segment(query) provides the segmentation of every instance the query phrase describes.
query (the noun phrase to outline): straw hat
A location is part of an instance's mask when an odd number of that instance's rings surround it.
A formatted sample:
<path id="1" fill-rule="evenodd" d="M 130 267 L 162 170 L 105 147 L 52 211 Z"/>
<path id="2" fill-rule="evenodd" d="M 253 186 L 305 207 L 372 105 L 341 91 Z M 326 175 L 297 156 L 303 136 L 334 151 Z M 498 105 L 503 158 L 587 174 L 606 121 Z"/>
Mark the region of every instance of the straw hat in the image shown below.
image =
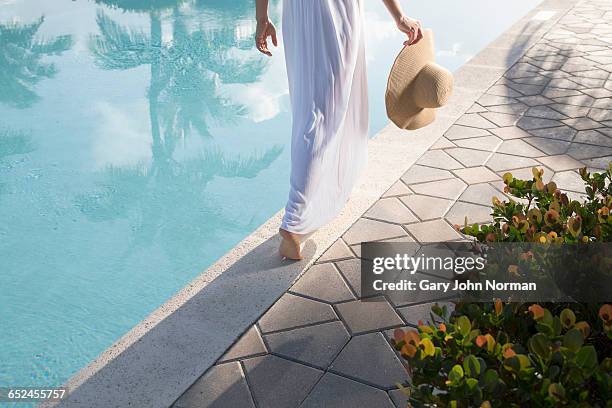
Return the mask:
<path id="1" fill-rule="evenodd" d="M 435 118 L 435 109 L 445 105 L 452 93 L 453 83 L 453 76 L 449 71 L 434 62 L 434 42 L 432 30 L 423 30 L 423 37 L 417 44 L 405 47 L 401 50 L 394 63 L 389 76 L 385 98 L 388 118 L 399 127 L 405 129 L 414 130 L 429 125 Z"/>

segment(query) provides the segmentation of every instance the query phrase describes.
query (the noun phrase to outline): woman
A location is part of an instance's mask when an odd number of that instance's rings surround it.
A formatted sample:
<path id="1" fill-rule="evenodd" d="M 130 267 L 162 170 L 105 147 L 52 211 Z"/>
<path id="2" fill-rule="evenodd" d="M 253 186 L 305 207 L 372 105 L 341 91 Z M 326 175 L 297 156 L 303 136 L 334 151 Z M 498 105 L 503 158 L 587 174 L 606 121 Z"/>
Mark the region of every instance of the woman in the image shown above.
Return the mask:
<path id="1" fill-rule="evenodd" d="M 302 259 L 300 244 L 302 238 L 332 220 L 344 207 L 356 180 L 366 163 L 367 153 L 368 113 L 367 83 L 364 52 L 363 5 L 362 0 L 283 0 L 283 35 L 293 119 L 292 132 L 290 193 L 279 232 L 282 238 L 279 250 L 282 257 L 294 260 Z M 262 53 L 271 56 L 267 41 L 270 36 L 273 45 L 277 46 L 276 30 L 268 17 L 268 0 L 257 0 L 256 7 L 257 28 L 256 33 L 256 47 Z M 404 15 L 398 0 L 383 0 L 399 30 L 408 35 L 405 45 L 413 45 L 422 38 L 421 26 L 419 22 Z"/>

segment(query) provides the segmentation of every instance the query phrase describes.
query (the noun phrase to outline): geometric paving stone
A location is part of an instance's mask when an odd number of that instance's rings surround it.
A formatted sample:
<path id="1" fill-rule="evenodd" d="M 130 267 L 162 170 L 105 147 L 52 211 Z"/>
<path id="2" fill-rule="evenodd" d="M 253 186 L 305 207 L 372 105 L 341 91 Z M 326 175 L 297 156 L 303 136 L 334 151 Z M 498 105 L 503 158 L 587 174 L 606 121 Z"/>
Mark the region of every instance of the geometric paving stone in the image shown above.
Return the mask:
<path id="1" fill-rule="evenodd" d="M 517 99 L 530 107 L 542 105 L 546 105 L 552 103 L 553 101 L 543 96 L 539 95 L 535 96 L 531 96 L 521 97 Z"/>
<path id="2" fill-rule="evenodd" d="M 408 188 L 403 182 L 399 181 L 398 181 L 392 185 L 382 196 L 383 198 L 411 194 L 411 192 Z"/>
<path id="3" fill-rule="evenodd" d="M 612 147 L 612 138 L 608 137 L 604 135 L 600 132 L 595 130 L 590 130 L 588 131 L 582 131 L 578 132 L 573 141 L 575 142 L 591 144 L 601 146 Z"/>
<path id="4" fill-rule="evenodd" d="M 452 199 L 456 199 L 466 187 L 466 184 L 458 178 L 448 179 L 439 181 L 410 185 L 413 191 L 418 194 L 427 195 L 441 198 Z"/>
<path id="5" fill-rule="evenodd" d="M 584 183 L 581 177 L 577 172 L 573 171 L 565 171 L 556 173 L 552 179 L 561 190 L 569 190 L 577 192 L 584 193 L 585 188 Z"/>
<path id="6" fill-rule="evenodd" d="M 412 222 L 418 221 L 416 217 L 411 213 L 409 209 L 396 198 L 387 198 L 378 200 L 364 215 L 364 216 L 388 222 L 404 224 Z"/>
<path id="7" fill-rule="evenodd" d="M 317 384 L 307 398 L 300 406 L 302 408 L 335 408 L 358 407 L 392 408 L 393 406 L 385 392 L 381 390 L 347 378 L 328 372 L 323 377 Z"/>
<path id="8" fill-rule="evenodd" d="M 586 95 L 576 95 L 578 96 L 573 96 L 557 98 L 553 99 L 557 103 L 561 103 L 571 105 L 581 106 L 586 107 L 590 107 L 596 99 Z"/>
<path id="9" fill-rule="evenodd" d="M 222 356 L 219 362 L 224 362 L 230 360 L 235 360 L 254 355 L 266 353 L 267 351 L 256 326 L 252 326 L 232 347 Z"/>
<path id="10" fill-rule="evenodd" d="M 515 125 L 520 116 L 501 113 L 493 112 L 486 112 L 479 115 L 493 123 L 499 127 L 511 126 Z"/>
<path id="11" fill-rule="evenodd" d="M 535 160 L 529 158 L 503 154 L 495 153 L 487 163 L 487 167 L 491 168 L 492 170 L 497 172 L 513 168 L 526 167 L 534 166 L 538 164 Z"/>
<path id="12" fill-rule="evenodd" d="M 476 113 L 485 112 L 488 110 L 477 103 L 475 103 L 464 113 Z"/>
<path id="13" fill-rule="evenodd" d="M 351 288 L 355 294 L 359 297 L 361 296 L 361 260 L 356 258 L 352 258 L 354 259 L 345 260 L 337 262 L 336 265 L 344 278 L 345 278 Z M 353 248 L 359 248 L 361 245 L 357 245 Z"/>
<path id="14" fill-rule="evenodd" d="M 453 202 L 449 200 L 419 195 L 412 195 L 399 198 L 422 220 L 428 220 L 442 217 L 450 207 Z"/>
<path id="15" fill-rule="evenodd" d="M 478 224 L 485 223 L 490 223 L 492 210 L 491 207 L 461 202 L 456 202 L 451 208 L 445 217 L 450 223 L 458 225 L 463 225 L 466 217 L 469 224 L 478 223 Z"/>
<path id="16" fill-rule="evenodd" d="M 365 332 L 400 326 L 404 323 L 395 312 L 385 298 L 381 297 L 368 299 L 367 301 L 358 300 L 337 304 L 336 306 L 338 313 L 353 335 Z"/>
<path id="17" fill-rule="evenodd" d="M 567 116 L 577 118 L 586 116 L 589 110 L 589 107 L 584 107 L 572 105 L 560 104 L 553 104 L 549 106 L 555 110 Z"/>
<path id="18" fill-rule="evenodd" d="M 507 114 L 520 115 L 527 111 L 529 108 L 528 106 L 522 103 L 515 103 L 511 104 L 494 106 L 491 106 L 487 108 L 489 111 L 494 112 Z"/>
<path id="19" fill-rule="evenodd" d="M 529 117 L 524 116 L 518 121 L 517 126 L 524 130 L 530 130 L 556 127 L 561 125 L 560 121 L 555 120 L 545 119 L 541 118 Z"/>
<path id="20" fill-rule="evenodd" d="M 457 176 L 459 177 L 469 185 L 470 184 L 480 183 L 499 180 L 499 176 L 486 167 L 471 167 L 473 168 L 459 169 L 454 171 Z"/>
<path id="21" fill-rule="evenodd" d="M 201 408 L 250 407 L 255 407 L 250 393 L 239 363 L 234 362 L 214 366 L 194 383 L 173 405 L 174 408 Z"/>
<path id="22" fill-rule="evenodd" d="M 569 96 L 579 95 L 580 93 L 579 91 L 575 90 L 569 90 L 558 88 L 554 88 L 550 87 L 552 88 L 546 88 L 542 93 L 542 95 L 548 98 L 555 98 Z"/>
<path id="23" fill-rule="evenodd" d="M 538 137 L 542 137 L 555 139 L 560 140 L 571 141 L 577 131 L 567 126 L 561 126 L 563 127 L 546 128 L 548 129 L 531 130 L 529 133 L 534 136 Z"/>
<path id="24" fill-rule="evenodd" d="M 612 96 L 612 91 L 606 89 L 600 88 L 597 88 L 593 89 L 586 89 L 581 91 L 586 94 L 595 98 L 607 98 Z"/>
<path id="25" fill-rule="evenodd" d="M 498 153 L 502 153 L 526 157 L 539 157 L 543 155 L 543 152 L 535 148 L 521 139 L 510 140 L 504 141 L 497 151 Z"/>
<path id="26" fill-rule="evenodd" d="M 571 143 L 566 141 L 556 140 L 547 138 L 533 137 L 522 139 L 526 142 L 532 145 L 543 152 L 548 155 L 553 155 L 562 154 L 566 152 Z"/>
<path id="27" fill-rule="evenodd" d="M 430 149 L 432 150 L 437 149 L 442 149 L 450 147 L 455 147 L 456 145 L 445 137 L 442 137 L 432 145 Z"/>
<path id="28" fill-rule="evenodd" d="M 605 99 L 600 99 L 594 102 L 593 106 L 592 107 L 596 109 L 600 109 L 598 108 L 605 109 L 609 109 L 610 106 L 612 106 L 612 98 L 607 98 Z"/>
<path id="29" fill-rule="evenodd" d="M 493 187 L 487 183 L 478 184 L 470 185 L 465 191 L 459 198 L 459 200 L 463 201 L 482 205 L 487 206 L 491 205 L 492 199 L 495 195 L 500 198 L 500 192 Z"/>
<path id="30" fill-rule="evenodd" d="M 490 135 L 486 130 L 478 129 L 470 127 L 466 127 L 458 125 L 453 125 L 448 129 L 444 135 L 448 140 L 453 140 L 476 137 L 485 136 Z"/>
<path id="31" fill-rule="evenodd" d="M 398 389 L 399 390 L 393 390 L 389 391 L 389 395 L 394 404 L 396 408 L 405 408 L 409 406 L 409 396 L 407 395 L 402 391 Z"/>
<path id="32" fill-rule="evenodd" d="M 602 127 L 601 124 L 591 119 L 582 117 L 584 118 L 575 118 L 563 120 L 562 122 L 571 127 L 577 130 L 588 130 Z"/>
<path id="33" fill-rule="evenodd" d="M 514 103 L 517 101 L 514 99 L 503 96 L 500 96 L 485 94 L 479 98 L 478 103 L 483 106 L 501 105 Z"/>
<path id="34" fill-rule="evenodd" d="M 439 169 L 451 170 L 463 167 L 463 166 L 450 156 L 441 150 L 433 150 L 425 153 L 417 162 L 417 164 L 423 165 Z"/>
<path id="35" fill-rule="evenodd" d="M 603 121 L 612 120 L 612 110 L 606 109 L 598 109 L 592 108 L 588 115 L 588 116 L 593 119 L 597 121 Z"/>
<path id="36" fill-rule="evenodd" d="M 428 303 L 424 304 L 409 306 L 398 309 L 400 313 L 409 324 L 416 326 L 420 324 L 419 321 L 421 321 L 426 324 L 432 323 L 431 318 L 431 307 L 436 303 Z M 449 314 L 453 309 L 452 303 L 438 303 L 441 308 L 446 304 Z M 440 318 L 434 314 L 434 323 L 440 321 Z"/>
<path id="37" fill-rule="evenodd" d="M 409 170 L 405 172 L 401 178 L 404 183 L 409 184 L 425 182 L 439 180 L 447 178 L 452 178 L 453 176 L 449 171 L 443 170 L 417 165 L 413 165 Z"/>
<path id="38" fill-rule="evenodd" d="M 587 167 L 600 170 L 603 169 L 607 169 L 610 162 L 612 162 L 612 156 L 606 156 L 608 157 L 603 157 L 591 159 L 586 159 L 582 160 Z"/>
<path id="39" fill-rule="evenodd" d="M 498 126 L 478 114 L 465 114 L 459 118 L 455 123 L 459 125 L 468 126 L 476 128 L 485 129 L 490 129 Z"/>
<path id="40" fill-rule="evenodd" d="M 503 127 L 505 128 L 493 129 L 492 131 L 495 135 L 504 140 L 528 137 L 530 134 L 517 127 Z"/>
<path id="41" fill-rule="evenodd" d="M 491 153 L 487 151 L 469 149 L 465 148 L 452 148 L 444 150 L 455 159 L 465 166 L 469 167 L 482 165 L 486 162 L 489 157 Z"/>
<path id="42" fill-rule="evenodd" d="M 498 147 L 502 140 L 497 137 L 493 136 L 485 136 L 476 138 L 464 139 L 455 141 L 456 146 L 460 147 L 490 151 L 494 151 Z"/>
<path id="43" fill-rule="evenodd" d="M 612 154 L 612 148 L 588 144 L 572 143 L 567 151 L 567 155 L 579 160 L 605 156 Z"/>
<path id="44" fill-rule="evenodd" d="M 378 332 L 359 336 L 353 337 L 332 364 L 330 368 L 330 371 L 365 382 L 380 388 L 387 389 L 394 388 L 396 383 L 404 383 L 408 378 L 408 374 L 406 370 L 392 348 L 382 334 Z"/>
<path id="45" fill-rule="evenodd" d="M 353 245 L 362 242 L 376 241 L 378 240 L 402 236 L 406 235 L 406 234 L 402 227 L 397 225 L 387 223 L 368 219 L 360 218 L 349 229 L 344 235 L 343 238 L 348 245 Z"/>
<path id="46" fill-rule="evenodd" d="M 260 407 L 280 408 L 285 407 L 297 407 L 306 397 L 322 375 L 322 371 L 272 355 L 248 359 L 243 362 L 245 367 L 246 377 L 254 398 Z M 239 407 L 239 405 L 229 405 L 226 407 Z"/>
<path id="47" fill-rule="evenodd" d="M 351 338 L 341 322 L 330 322 L 322 324 L 300 328 L 282 332 L 266 335 L 266 339 L 272 353 L 303 362 L 325 370 L 347 342 Z"/>
<path id="48" fill-rule="evenodd" d="M 290 289 L 291 292 L 299 294 L 327 302 L 332 303 L 355 299 L 346 284 L 332 263 L 326 263 L 324 264 L 317 264 L 310 267 L 298 280 Z"/>
<path id="49" fill-rule="evenodd" d="M 560 171 L 576 169 L 584 167 L 583 164 L 567 155 L 558 155 L 552 156 L 542 157 L 538 159 L 541 163 L 550 168 L 556 172 Z"/>
<path id="50" fill-rule="evenodd" d="M 264 334 L 269 332 L 287 329 L 300 326 L 333 320 L 337 319 L 335 313 L 330 305 L 290 294 L 286 293 L 260 318 L 259 325 Z"/>
<path id="51" fill-rule="evenodd" d="M 442 220 L 436 220 L 432 221 L 424 222 L 416 224 L 409 224 L 407 227 L 412 236 L 416 238 L 418 242 L 425 243 L 451 241 L 462 237 L 452 228 L 452 227 Z"/>
<path id="52" fill-rule="evenodd" d="M 489 94 L 499 96 L 504 96 L 513 97 L 522 96 L 522 94 L 509 87 L 505 85 L 497 85 L 493 86 L 487 90 L 487 94 Z"/>
<path id="53" fill-rule="evenodd" d="M 543 118 L 548 119 L 565 119 L 568 117 L 563 114 L 556 111 L 548 106 L 544 105 L 542 106 L 538 106 L 530 108 L 525 114 L 526 116 L 530 116 Z"/>
<path id="54" fill-rule="evenodd" d="M 342 259 L 354 257 L 349 248 L 342 239 L 338 239 L 331 245 L 317 261 L 318 262 L 324 262 Z"/>

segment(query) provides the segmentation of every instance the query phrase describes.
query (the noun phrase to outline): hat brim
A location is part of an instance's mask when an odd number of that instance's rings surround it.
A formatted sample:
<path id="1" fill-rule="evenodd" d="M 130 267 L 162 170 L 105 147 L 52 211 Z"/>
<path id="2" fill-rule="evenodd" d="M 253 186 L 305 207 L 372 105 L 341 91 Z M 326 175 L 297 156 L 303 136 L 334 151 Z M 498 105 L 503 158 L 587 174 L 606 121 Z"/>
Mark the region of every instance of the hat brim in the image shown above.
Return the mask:
<path id="1" fill-rule="evenodd" d="M 435 119 L 435 110 L 417 106 L 411 89 L 414 85 L 417 75 L 426 64 L 435 60 L 433 31 L 427 28 L 423 33 L 423 38 L 416 44 L 404 47 L 395 59 L 388 78 L 385 100 L 387 115 L 391 121 L 401 128 L 414 130 L 429 124 Z"/>

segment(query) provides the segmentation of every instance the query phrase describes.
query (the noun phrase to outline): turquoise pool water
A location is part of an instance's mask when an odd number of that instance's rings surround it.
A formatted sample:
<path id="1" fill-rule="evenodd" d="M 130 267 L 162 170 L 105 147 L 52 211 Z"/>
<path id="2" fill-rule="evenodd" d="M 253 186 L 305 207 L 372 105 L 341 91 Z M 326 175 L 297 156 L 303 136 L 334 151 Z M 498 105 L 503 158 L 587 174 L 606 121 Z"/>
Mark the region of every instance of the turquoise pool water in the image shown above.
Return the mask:
<path id="1" fill-rule="evenodd" d="M 0 385 L 45 386 L 61 384 L 283 206 L 287 194 L 290 120 L 282 48 L 276 49 L 270 60 L 252 50 L 253 0 L 75 0 L 0 0 Z M 406 10 L 436 31 L 439 63 L 455 70 L 535 5 L 537 0 L 507 2 L 484 0 L 437 0 L 405 3 Z M 386 124 L 382 100 L 387 72 L 402 40 L 379 0 L 366 0 L 372 134 Z M 271 0 L 271 19 L 279 23 L 280 1 Z"/>

